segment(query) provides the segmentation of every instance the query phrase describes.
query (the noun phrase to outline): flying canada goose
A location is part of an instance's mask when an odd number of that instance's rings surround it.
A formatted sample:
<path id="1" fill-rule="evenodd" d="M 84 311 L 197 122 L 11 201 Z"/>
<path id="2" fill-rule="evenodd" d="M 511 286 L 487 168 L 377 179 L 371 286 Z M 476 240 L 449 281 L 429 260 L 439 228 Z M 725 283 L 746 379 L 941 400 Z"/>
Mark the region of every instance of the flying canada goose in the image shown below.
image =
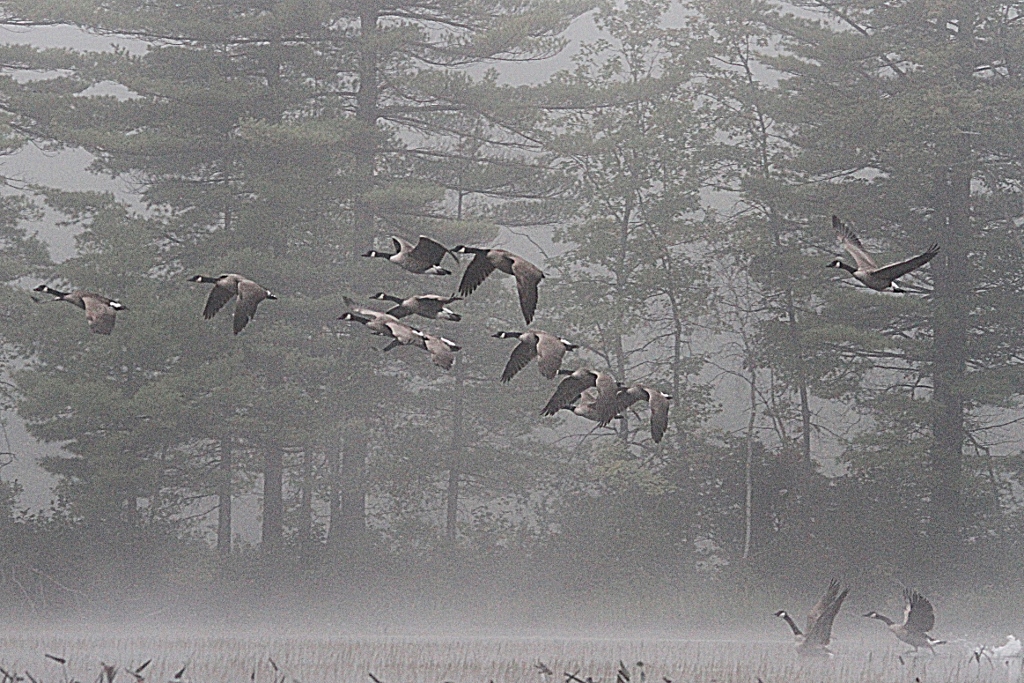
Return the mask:
<path id="1" fill-rule="evenodd" d="M 343 296 L 343 300 L 353 313 L 361 319 L 358 320 L 354 317 L 347 317 L 348 314 L 339 317 L 339 319 L 350 320 L 356 320 L 363 323 L 374 334 L 394 337 L 393 331 L 389 328 L 389 323 L 399 323 L 398 319 L 390 314 L 372 309 L 361 307 L 353 300 L 347 296 Z M 361 318 L 366 318 L 365 322 Z"/>
<path id="2" fill-rule="evenodd" d="M 386 352 L 402 345 L 416 346 L 429 352 L 434 363 L 446 370 L 450 370 L 454 362 L 454 353 L 462 348 L 448 339 L 423 332 L 404 323 L 386 313 L 355 307 L 353 311 L 346 312 L 338 319 L 361 323 L 375 334 L 389 336 L 393 340 L 381 350 Z M 346 298 L 346 302 L 353 303 L 350 299 Z"/>
<path id="3" fill-rule="evenodd" d="M 470 295 L 495 269 L 515 277 L 522 312 L 527 325 L 532 322 L 537 304 L 539 283 L 545 276 L 539 268 L 517 255 L 501 249 L 493 249 L 470 247 L 461 245 L 452 250 L 455 253 L 474 254 L 474 258 L 464 272 L 458 291 L 464 296 Z"/>
<path id="4" fill-rule="evenodd" d="M 384 313 L 376 312 L 369 309 L 357 309 L 343 314 L 337 319 L 348 321 L 357 322 L 363 325 L 374 334 L 389 337 L 393 340 L 382 350 L 387 351 L 393 348 L 397 344 L 413 345 L 418 343 L 417 330 Z"/>
<path id="5" fill-rule="evenodd" d="M 450 275 L 451 271 L 441 267 L 440 264 L 446 254 L 451 254 L 454 259 L 458 261 L 453 252 L 434 240 L 421 235 L 415 246 L 403 239 L 396 236 L 391 236 L 394 248 L 394 253 L 380 252 L 372 249 L 365 253 L 363 257 L 378 258 L 385 258 L 413 274 L 440 275 Z"/>
<path id="6" fill-rule="evenodd" d="M 519 343 L 513 350 L 501 376 L 501 382 L 508 382 L 534 358 L 538 358 L 538 369 L 541 375 L 547 379 L 554 379 L 559 369 L 565 353 L 579 348 L 579 346 L 561 338 L 541 330 L 529 330 L 525 332 L 498 331 L 491 337 L 502 339 L 518 339 Z"/>
<path id="7" fill-rule="evenodd" d="M 415 333 L 408 341 L 403 337 L 398 336 L 382 350 L 386 352 L 400 345 L 413 345 L 426 350 L 430 353 L 433 363 L 445 370 L 451 370 L 455 359 L 454 352 L 461 350 L 460 346 L 445 338 L 410 328 Z"/>
<path id="8" fill-rule="evenodd" d="M 620 388 L 616 397 L 615 408 L 616 416 L 637 402 L 642 401 L 647 401 L 651 412 L 650 423 L 652 440 L 659 444 L 667 430 L 668 422 L 669 403 L 673 397 L 655 389 L 640 384 L 636 384 L 627 388 Z"/>
<path id="9" fill-rule="evenodd" d="M 444 297 L 434 294 L 426 294 L 403 299 L 379 291 L 370 299 L 391 301 L 397 305 L 387 311 L 389 315 L 400 318 L 413 314 L 430 319 L 440 319 L 455 322 L 462 320 L 462 316 L 447 308 L 448 304 L 462 300 L 462 297 Z"/>
<path id="10" fill-rule="evenodd" d="M 192 277 L 190 281 L 214 285 L 205 304 L 202 316 L 206 319 L 212 319 L 221 308 L 234 296 L 238 297 L 233 316 L 233 331 L 235 335 L 244 329 L 250 320 L 255 316 L 258 304 L 264 300 L 277 300 L 277 297 L 268 290 L 255 282 L 239 274 L 228 273 L 214 277 L 199 275 Z"/>
<path id="11" fill-rule="evenodd" d="M 838 581 L 833 579 L 825 593 L 807 615 L 806 632 L 802 632 L 793 619 L 785 610 L 776 611 L 775 616 L 782 618 L 787 622 L 794 634 L 798 654 L 805 655 L 832 655 L 828 648 L 834 620 L 844 600 L 849 592 L 849 587 L 840 592 L 840 585 Z"/>
<path id="12" fill-rule="evenodd" d="M 935 620 L 933 605 L 927 599 L 915 590 L 904 589 L 904 598 L 906 602 L 903 623 L 896 623 L 889 618 L 875 611 L 868 612 L 864 617 L 873 618 L 884 622 L 892 633 L 900 640 L 912 646 L 915 653 L 920 647 L 928 647 L 934 655 L 934 645 L 945 644 L 946 641 L 933 639 L 927 632 L 934 626 Z"/>
<path id="13" fill-rule="evenodd" d="M 853 275 L 855 279 L 872 289 L 878 291 L 889 291 L 897 293 L 906 293 L 896 281 L 900 277 L 909 273 L 927 263 L 938 254 L 940 249 L 938 244 L 933 244 L 923 254 L 879 268 L 872 257 L 864 248 L 856 234 L 847 226 L 841 222 L 837 216 L 832 215 L 832 224 L 844 249 L 852 256 L 857 264 L 856 268 L 837 258 L 826 267 L 843 269 Z"/>
<path id="14" fill-rule="evenodd" d="M 609 415 L 614 403 L 614 399 L 601 400 L 601 392 L 595 387 L 589 387 L 582 392 L 577 403 L 561 406 L 558 410 L 566 410 L 586 419 L 597 422 L 600 427 L 607 426 L 611 420 L 622 415 Z"/>
<path id="15" fill-rule="evenodd" d="M 97 334 L 110 335 L 115 325 L 117 311 L 127 310 L 126 306 L 117 301 L 94 293 L 82 291 L 62 292 L 41 283 L 32 291 L 48 293 L 56 297 L 53 301 L 66 301 L 86 311 L 87 321 L 92 332 Z"/>
<path id="16" fill-rule="evenodd" d="M 554 415 L 560 410 L 574 403 L 586 389 L 593 387 L 597 389 L 598 396 L 592 400 L 597 403 L 596 407 L 590 407 L 592 411 L 605 411 L 607 406 L 614 406 L 615 399 L 619 385 L 612 376 L 603 372 L 582 368 L 575 371 L 563 370 L 558 370 L 557 374 L 565 376 L 541 412 L 542 415 Z M 614 413 L 607 420 L 603 420 L 604 425 L 615 417 Z"/>

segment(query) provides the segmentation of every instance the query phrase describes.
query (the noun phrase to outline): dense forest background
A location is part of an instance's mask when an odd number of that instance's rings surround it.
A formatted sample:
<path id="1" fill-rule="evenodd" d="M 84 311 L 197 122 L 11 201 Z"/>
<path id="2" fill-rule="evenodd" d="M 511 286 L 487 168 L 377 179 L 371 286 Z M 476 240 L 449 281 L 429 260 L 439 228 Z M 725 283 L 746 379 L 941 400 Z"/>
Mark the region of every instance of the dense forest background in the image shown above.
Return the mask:
<path id="1" fill-rule="evenodd" d="M 121 181 L 126 193 L 82 192 L 6 174 L 0 209 L 0 265 L 5 404 L 39 441 L 62 446 L 38 462 L 57 482 L 51 509 L 28 509 L 13 478 L 0 477 L 0 592 L 5 615 L 111 611 L 135 616 L 173 607 L 201 614 L 263 614 L 294 604 L 308 615 L 395 615 L 466 608 L 571 621 L 595 614 L 622 620 L 737 616 L 783 595 L 810 596 L 833 575 L 855 585 L 860 595 L 898 597 L 901 584 L 942 596 L 969 595 L 973 611 L 1009 609 L 1003 590 L 1024 580 L 1024 430 L 1024 5 L 984 0 L 738 0 L 589 2 L 585 0 L 0 0 L 2 24 L 14 32 L 38 26 L 73 26 L 101 49 L 0 44 L 3 153 L 25 149 L 89 153 L 89 173 Z M 507 386 L 497 381 L 512 346 L 489 334 L 524 329 L 509 279 L 493 277 L 458 307 L 464 322 L 431 324 L 464 347 L 449 374 L 412 349 L 380 354 L 381 341 L 340 320 L 344 297 L 455 291 L 458 279 L 416 277 L 362 253 L 392 235 L 514 248 L 545 270 L 535 325 L 581 344 L 566 366 L 592 365 L 673 395 L 669 434 L 654 445 L 644 409 L 602 430 L 573 415 L 538 416 L 554 386 L 528 367 Z M 839 253 L 829 220 L 841 215 L 881 257 L 904 258 L 937 241 L 943 250 L 899 295 L 873 293 L 823 267 Z M 237 338 L 225 316 L 205 322 L 199 314 L 207 291 L 188 276 L 243 272 L 278 295 Z M 128 305 L 110 338 L 91 334 L 75 308 L 34 304 L 27 291 L 42 281 L 100 292 Z M 74 255 L 57 263 L 36 231 L 44 219 L 75 233 Z M 240 538 L 231 503 L 258 494 L 259 542 Z M 581 21 L 593 26 L 582 41 L 566 37 Z"/>

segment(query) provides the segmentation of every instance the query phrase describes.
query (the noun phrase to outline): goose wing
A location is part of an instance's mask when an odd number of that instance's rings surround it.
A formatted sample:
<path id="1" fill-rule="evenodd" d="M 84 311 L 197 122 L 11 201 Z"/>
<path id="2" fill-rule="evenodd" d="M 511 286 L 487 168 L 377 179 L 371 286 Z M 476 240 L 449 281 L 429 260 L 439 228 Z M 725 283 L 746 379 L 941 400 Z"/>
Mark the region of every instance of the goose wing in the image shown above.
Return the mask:
<path id="1" fill-rule="evenodd" d="M 913 271 L 927 263 L 931 260 L 939 253 L 940 249 L 939 244 L 933 244 L 924 253 L 897 263 L 890 264 L 876 270 L 872 274 L 878 277 L 890 280 L 894 280 Z"/>
<path id="2" fill-rule="evenodd" d="M 440 337 L 428 334 L 424 334 L 425 344 L 426 348 L 430 353 L 434 364 L 445 370 L 450 370 L 454 363 L 455 358 L 454 353 L 459 347 Z"/>
<path id="3" fill-rule="evenodd" d="M 423 333 L 410 326 L 395 320 L 384 320 L 382 325 L 399 345 L 419 345 L 425 347 L 425 339 Z M 394 347 L 389 345 L 390 349 Z"/>
<path id="4" fill-rule="evenodd" d="M 82 297 L 89 326 L 93 333 L 108 335 L 112 332 L 116 321 L 116 310 L 110 306 L 110 299 L 92 294 L 83 294 Z"/>
<path id="5" fill-rule="evenodd" d="M 915 590 L 905 589 L 904 596 L 906 601 L 905 616 L 903 625 L 906 630 L 918 633 L 926 633 L 933 628 L 935 620 L 933 607 L 929 600 Z"/>
<path id="6" fill-rule="evenodd" d="M 835 617 L 849 592 L 848 588 L 837 595 L 832 593 L 832 584 L 826 597 L 831 596 L 831 600 L 824 606 L 813 626 L 809 627 L 804 642 L 811 645 L 828 646 L 831 640 L 831 633 Z M 833 580 L 833 584 L 838 588 L 838 582 Z"/>
<path id="7" fill-rule="evenodd" d="M 651 412 L 650 423 L 652 438 L 655 443 L 660 443 L 667 430 L 668 424 L 668 416 L 670 400 L 669 396 L 658 390 L 648 390 L 649 399 L 648 400 Z"/>
<path id="8" fill-rule="evenodd" d="M 538 349 L 539 345 L 537 335 L 533 333 L 526 333 L 520 337 L 520 341 L 513 350 L 501 376 L 501 382 L 508 382 L 534 358 L 538 356 Z"/>
<path id="9" fill-rule="evenodd" d="M 408 253 L 414 249 L 413 245 L 401 238 L 396 236 L 391 236 L 394 251 L 396 254 L 404 251 Z"/>
<path id="10" fill-rule="evenodd" d="M 553 379 L 559 370 L 566 351 L 565 347 L 561 340 L 553 335 L 543 332 L 537 332 L 537 339 L 536 350 L 538 357 L 538 369 L 541 375 L 547 379 Z"/>
<path id="11" fill-rule="evenodd" d="M 598 393 L 597 398 L 594 402 L 594 409 L 597 414 L 599 426 L 605 427 L 620 413 L 619 398 L 621 390 L 616 380 L 609 374 L 602 372 L 596 372 L 595 387 Z"/>
<path id="12" fill-rule="evenodd" d="M 843 247 L 854 259 L 861 270 L 876 270 L 878 267 L 872 257 L 865 249 L 863 245 L 857 236 L 850 228 L 840 221 L 836 215 L 832 215 L 832 224 L 837 233 L 839 240 Z"/>
<path id="13" fill-rule="evenodd" d="M 600 427 L 606 426 L 616 417 L 617 413 L 614 397 L 610 399 L 608 395 L 604 394 L 595 386 L 589 388 L 582 392 L 578 406 L 575 410 L 577 414 L 597 422 Z"/>
<path id="14" fill-rule="evenodd" d="M 246 279 L 241 279 L 237 285 L 238 301 L 235 307 L 233 318 L 233 332 L 237 335 L 255 315 L 258 304 L 267 297 L 268 291 L 253 281 Z"/>
<path id="15" fill-rule="evenodd" d="M 527 324 L 532 322 L 538 302 L 538 286 L 541 280 L 545 277 L 542 271 L 534 265 L 521 257 L 512 255 L 512 272 L 516 280 L 521 309 Z"/>
<path id="16" fill-rule="evenodd" d="M 204 319 L 210 319 L 214 317 L 218 311 L 226 305 L 237 293 L 237 281 L 234 279 L 220 279 L 213 287 L 208 296 L 203 312 Z"/>
<path id="17" fill-rule="evenodd" d="M 494 271 L 495 266 L 488 257 L 486 252 L 477 252 L 464 273 L 459 286 L 459 293 L 465 296 L 469 295 Z"/>
<path id="18" fill-rule="evenodd" d="M 635 385 L 628 388 L 619 388 L 616 395 L 615 400 L 617 408 L 617 413 L 627 409 L 639 401 L 643 400 L 645 401 L 649 399 L 647 390 L 640 385 Z"/>
<path id="19" fill-rule="evenodd" d="M 595 386 L 597 375 L 593 371 L 585 370 L 579 370 L 564 378 L 540 413 L 544 415 L 554 415 L 561 409 L 569 405 L 578 398 L 585 389 Z"/>
<path id="20" fill-rule="evenodd" d="M 840 585 L 836 579 L 832 579 L 827 590 L 824 594 L 808 613 L 807 618 L 806 632 L 810 632 L 823 613 L 824 614 L 835 599 L 839 591 Z"/>
<path id="21" fill-rule="evenodd" d="M 404 305 L 399 304 L 388 310 L 386 314 L 391 316 L 397 319 L 405 317 L 411 314 L 410 310 L 404 307 Z"/>
<path id="22" fill-rule="evenodd" d="M 432 265 L 440 265 L 443 258 L 448 251 L 443 245 L 428 237 L 420 235 L 418 242 L 409 254 L 410 257 L 416 260 L 426 262 Z"/>

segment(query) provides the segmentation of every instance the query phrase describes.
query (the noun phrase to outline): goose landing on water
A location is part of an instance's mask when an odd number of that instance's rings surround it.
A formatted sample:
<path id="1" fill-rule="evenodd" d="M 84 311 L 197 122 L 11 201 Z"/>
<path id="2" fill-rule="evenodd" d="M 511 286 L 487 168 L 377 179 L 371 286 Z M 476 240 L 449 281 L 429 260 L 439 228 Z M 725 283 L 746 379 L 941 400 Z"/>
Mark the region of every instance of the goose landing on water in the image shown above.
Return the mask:
<path id="1" fill-rule="evenodd" d="M 889 291 L 897 293 L 906 293 L 896 281 L 900 277 L 914 271 L 927 263 L 938 254 L 940 249 L 938 244 L 933 244 L 924 253 L 906 260 L 878 267 L 871 255 L 866 251 L 857 235 L 847 226 L 841 222 L 837 216 L 832 215 L 832 224 L 843 247 L 854 259 L 857 265 L 854 267 L 837 258 L 826 267 L 843 269 L 869 288 L 878 291 Z"/>
<path id="2" fill-rule="evenodd" d="M 798 654 L 806 656 L 831 656 L 832 652 L 827 647 L 830 643 L 833 624 L 835 618 L 844 600 L 849 592 L 849 588 L 844 589 L 840 593 L 840 583 L 833 578 L 826 592 L 807 615 L 806 632 L 802 632 L 790 615 L 784 610 L 777 611 L 774 615 L 785 620 L 793 632 Z"/>
<path id="3" fill-rule="evenodd" d="M 94 293 L 82 291 L 62 292 L 41 283 L 33 291 L 46 293 L 57 297 L 52 301 L 65 301 L 85 310 L 88 323 L 92 332 L 97 334 L 110 335 L 115 325 L 117 311 L 128 310 L 125 306 L 117 301 Z"/>
<path id="4" fill-rule="evenodd" d="M 862 616 L 882 621 L 899 640 L 913 646 L 913 653 L 921 647 L 928 647 L 934 655 L 934 646 L 947 643 L 945 641 L 933 639 L 927 632 L 933 628 L 935 622 L 934 609 L 930 602 L 915 590 L 907 589 L 903 592 L 906 604 L 903 623 L 898 623 L 874 610 Z"/>

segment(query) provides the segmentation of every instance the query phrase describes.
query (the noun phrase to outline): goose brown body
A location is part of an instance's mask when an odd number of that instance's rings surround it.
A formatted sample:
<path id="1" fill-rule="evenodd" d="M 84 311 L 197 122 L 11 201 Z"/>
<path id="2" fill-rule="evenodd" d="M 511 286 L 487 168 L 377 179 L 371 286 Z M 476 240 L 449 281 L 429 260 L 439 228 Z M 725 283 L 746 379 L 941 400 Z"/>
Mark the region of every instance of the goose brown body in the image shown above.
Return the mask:
<path id="1" fill-rule="evenodd" d="M 497 270 L 515 277 L 521 309 L 527 324 L 532 323 L 538 302 L 538 285 L 545 276 L 539 268 L 522 257 L 502 249 L 494 249 L 471 247 L 461 245 L 452 250 L 456 253 L 474 254 L 473 258 L 463 275 L 458 292 L 464 296 L 468 296 L 493 272 Z"/>
<path id="2" fill-rule="evenodd" d="M 96 334 L 109 335 L 114 329 L 117 311 L 127 310 L 127 307 L 118 301 L 95 293 L 79 290 L 68 292 L 62 292 L 43 284 L 34 287 L 34 291 L 46 293 L 55 297 L 54 301 L 64 301 L 72 304 L 84 310 L 91 331 Z"/>
<path id="3" fill-rule="evenodd" d="M 905 260 L 878 267 L 873 258 L 866 250 L 857 235 L 833 214 L 832 223 L 840 243 L 856 262 L 856 268 L 837 259 L 829 263 L 827 267 L 838 268 L 847 271 L 856 279 L 873 290 L 901 293 L 905 292 L 896 281 L 900 277 L 914 271 L 927 263 L 940 252 L 939 244 L 933 244 L 924 253 Z"/>
<path id="4" fill-rule="evenodd" d="M 238 297 L 233 316 L 233 334 L 238 335 L 255 316 L 258 304 L 265 300 L 274 300 L 278 298 L 268 290 L 255 282 L 241 275 L 233 273 L 226 273 L 215 277 L 199 275 L 192 277 L 190 281 L 210 284 L 214 285 L 207 299 L 203 312 L 203 317 L 208 320 L 213 318 L 234 296 Z"/>

